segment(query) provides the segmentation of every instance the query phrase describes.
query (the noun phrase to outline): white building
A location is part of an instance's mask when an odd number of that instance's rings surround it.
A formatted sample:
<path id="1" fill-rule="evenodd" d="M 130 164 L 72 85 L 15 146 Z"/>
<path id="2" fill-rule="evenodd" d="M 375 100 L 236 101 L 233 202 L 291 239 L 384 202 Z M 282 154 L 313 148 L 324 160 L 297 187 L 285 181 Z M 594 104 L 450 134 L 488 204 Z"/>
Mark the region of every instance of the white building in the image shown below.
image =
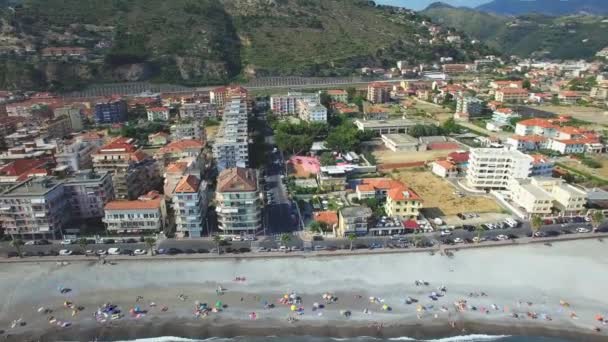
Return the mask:
<path id="1" fill-rule="evenodd" d="M 182 122 L 174 124 L 170 127 L 171 135 L 171 139 L 173 140 L 192 139 L 202 141 L 205 139 L 205 135 L 204 131 L 201 127 L 201 124 L 193 121 L 188 123 Z"/>
<path id="2" fill-rule="evenodd" d="M 529 216 L 534 214 L 544 216 L 548 216 L 558 212 L 562 215 L 578 215 L 584 211 L 587 198 L 587 192 L 566 183 L 563 179 L 543 177 L 533 177 L 528 179 L 523 179 L 513 180 L 509 190 L 511 201 L 519 207 L 524 209 Z"/>
<path id="3" fill-rule="evenodd" d="M 147 194 L 141 196 L 136 200 L 118 200 L 109 202 L 104 206 L 105 215 L 102 221 L 105 223 L 108 231 L 116 233 L 138 233 L 136 234 L 155 232 L 159 232 L 164 229 L 166 222 L 166 210 L 165 201 L 162 195 L 155 191 L 152 191 Z"/>
<path id="4" fill-rule="evenodd" d="M 301 120 L 312 122 L 327 122 L 327 110 L 324 106 L 319 103 L 315 102 L 308 102 L 304 100 L 298 100 L 298 113 Z"/>
<path id="5" fill-rule="evenodd" d="M 147 109 L 147 113 L 148 121 L 169 121 L 170 116 L 169 113 L 169 109 L 165 107 L 153 107 Z"/>
<path id="6" fill-rule="evenodd" d="M 221 171 L 217 179 L 216 204 L 216 210 L 218 218 L 218 228 L 226 234 L 254 234 L 260 230 L 262 225 L 261 211 L 262 207 L 256 170 L 243 168 L 232 168 Z"/>
<path id="7" fill-rule="evenodd" d="M 208 103 L 186 103 L 182 104 L 179 110 L 180 118 L 182 119 L 191 118 L 195 120 L 200 120 L 208 118 L 216 118 L 218 115 L 218 111 L 214 104 Z"/>
<path id="8" fill-rule="evenodd" d="M 172 200 L 175 218 L 176 230 L 177 237 L 201 237 L 204 229 L 206 225 L 205 220 L 207 205 L 207 197 L 206 193 L 207 183 L 201 180 L 197 177 L 193 175 L 185 175 L 178 183 L 173 192 Z"/>
<path id="9" fill-rule="evenodd" d="M 248 164 L 249 150 L 248 127 L 248 114 L 246 101 L 239 97 L 234 97 L 227 102 L 224 110 L 223 119 L 216 136 L 213 147 L 213 157 L 215 158 L 218 172 L 228 168 L 239 167 L 246 167 Z"/>
<path id="10" fill-rule="evenodd" d="M 86 141 L 78 138 L 61 147 L 61 149 L 55 156 L 58 167 L 63 166 L 68 168 L 72 171 L 75 171 L 92 168 L 93 164 L 92 159 L 92 154 L 96 152 L 100 148 L 89 141 Z"/>
<path id="11" fill-rule="evenodd" d="M 530 173 L 532 166 L 533 158 L 517 150 L 512 150 L 489 148 L 477 148 L 471 150 L 467 172 L 467 181 L 470 186 L 479 189 L 503 189 L 507 188 L 513 179 L 518 179 L 527 178 Z"/>
<path id="12" fill-rule="evenodd" d="M 271 96 L 270 101 L 270 106 L 273 113 L 280 116 L 295 115 L 299 113 L 299 108 L 298 101 L 301 100 L 305 102 L 320 103 L 320 95 L 317 93 L 315 93 L 287 92 L 289 93 L 286 95 L 275 95 Z"/>
<path id="13" fill-rule="evenodd" d="M 458 119 L 468 120 L 469 118 L 481 115 L 483 108 L 483 101 L 475 97 L 469 96 L 458 96 L 457 99 L 457 105 L 455 114 L 455 118 Z"/>

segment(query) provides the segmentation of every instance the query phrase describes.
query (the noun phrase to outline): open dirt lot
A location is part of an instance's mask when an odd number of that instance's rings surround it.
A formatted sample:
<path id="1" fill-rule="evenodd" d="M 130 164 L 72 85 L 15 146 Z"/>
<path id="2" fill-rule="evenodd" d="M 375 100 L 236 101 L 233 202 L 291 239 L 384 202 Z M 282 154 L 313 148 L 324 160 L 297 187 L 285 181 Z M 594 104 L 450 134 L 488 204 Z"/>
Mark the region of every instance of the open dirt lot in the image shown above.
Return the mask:
<path id="1" fill-rule="evenodd" d="M 598 108 L 593 107 L 575 106 L 563 106 L 548 105 L 537 107 L 538 109 L 555 113 L 559 115 L 569 115 L 577 119 L 594 123 L 601 125 L 608 125 L 608 111 Z"/>
<path id="2" fill-rule="evenodd" d="M 429 171 L 416 169 L 411 169 L 407 170 L 401 170 L 397 173 L 393 173 L 393 177 L 402 181 L 416 191 L 423 198 L 423 206 L 426 210 L 428 217 L 436 217 L 440 216 L 445 217 L 455 216 L 458 212 L 497 213 L 502 212 L 501 207 L 492 199 L 484 197 L 473 196 L 467 195 L 461 198 L 454 194 L 455 188 L 447 181 L 436 176 Z"/>
<path id="3" fill-rule="evenodd" d="M 568 166 L 576 169 L 590 174 L 608 179 L 608 157 L 601 155 L 596 156 L 591 157 L 602 165 L 602 168 L 591 168 L 574 159 L 564 158 L 560 159 L 560 162 Z"/>
<path id="4" fill-rule="evenodd" d="M 418 110 L 421 110 L 429 114 L 429 116 L 438 121 L 442 123 L 446 121 L 453 116 L 452 111 L 448 108 L 444 108 L 440 106 L 426 102 L 418 100 L 412 100 L 415 101 L 415 105 L 411 106 L 408 110 L 408 114 L 414 113 Z"/>
<path id="5" fill-rule="evenodd" d="M 219 129 L 219 125 L 215 125 L 217 126 L 209 126 L 205 127 L 205 131 L 206 135 L 208 141 L 213 141 L 213 140 L 217 134 L 217 133 Z"/>

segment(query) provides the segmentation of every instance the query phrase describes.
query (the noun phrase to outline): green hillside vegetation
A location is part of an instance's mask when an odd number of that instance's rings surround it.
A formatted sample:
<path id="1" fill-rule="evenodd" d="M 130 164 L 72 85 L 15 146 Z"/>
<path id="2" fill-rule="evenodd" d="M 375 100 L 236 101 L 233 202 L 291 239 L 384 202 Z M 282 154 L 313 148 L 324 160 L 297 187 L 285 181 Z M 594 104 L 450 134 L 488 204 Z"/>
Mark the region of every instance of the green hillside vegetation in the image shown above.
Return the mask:
<path id="1" fill-rule="evenodd" d="M 406 60 L 414 63 L 434 61 L 440 56 L 449 55 L 460 61 L 471 60 L 490 51 L 484 45 L 456 46 L 446 44 L 420 46 L 417 39 L 430 37 L 420 16 L 398 8 L 378 6 L 363 0 L 42 0 L 25 0 L 14 10 L 1 12 L 0 30 L 24 45 L 31 45 L 37 52 L 46 47 L 71 46 L 87 47 L 92 53 L 87 61 L 59 61 L 40 58 L 39 52 L 24 59 L 5 54 L 0 60 L 0 70 L 8 71 L 0 80 L 0 88 L 34 85 L 60 89 L 77 88 L 86 83 L 147 80 L 194 85 L 220 84 L 253 76 L 276 75 L 322 76 L 349 75 L 361 66 L 390 67 L 397 60 Z M 14 78 L 10 76 L 17 74 L 15 59 L 30 66 L 31 77 Z"/>
<path id="2" fill-rule="evenodd" d="M 551 17 L 539 15 L 528 15 L 516 17 L 505 17 L 462 8 L 450 8 L 443 6 L 434 6 L 421 13 L 435 21 L 464 32 L 470 36 L 481 40 L 489 46 L 499 50 L 506 54 L 512 54 L 527 57 L 531 56 L 555 58 L 561 59 L 592 58 L 598 50 L 608 46 L 608 37 L 605 33 L 608 29 L 608 21 L 606 17 L 590 16 L 577 16 Z"/>

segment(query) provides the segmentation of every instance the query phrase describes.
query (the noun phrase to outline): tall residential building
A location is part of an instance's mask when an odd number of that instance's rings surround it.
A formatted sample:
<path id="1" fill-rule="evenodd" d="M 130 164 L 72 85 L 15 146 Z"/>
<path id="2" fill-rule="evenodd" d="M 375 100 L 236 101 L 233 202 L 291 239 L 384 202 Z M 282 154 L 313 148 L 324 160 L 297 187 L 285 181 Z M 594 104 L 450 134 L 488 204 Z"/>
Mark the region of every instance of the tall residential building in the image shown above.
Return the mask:
<path id="1" fill-rule="evenodd" d="M 205 140 L 205 134 L 204 129 L 201 128 L 201 123 L 196 120 L 191 121 L 193 122 L 179 122 L 175 124 L 170 127 L 171 135 L 171 139 L 173 140 L 192 139 L 201 141 Z"/>
<path id="2" fill-rule="evenodd" d="M 100 148 L 93 156 L 93 160 L 94 170 L 99 173 L 109 172 L 112 176 L 114 190 L 117 198 L 123 198 L 134 199 L 147 192 L 160 186 L 161 182 L 159 172 L 156 161 L 134 145 L 134 140 L 121 137 Z"/>
<path id="3" fill-rule="evenodd" d="M 108 173 L 98 174 L 90 170 L 83 170 L 72 175 L 64 181 L 65 195 L 69 198 L 70 210 L 73 220 L 82 220 L 96 218 L 100 218 L 104 216 L 104 205 L 115 198 L 111 175 Z"/>
<path id="4" fill-rule="evenodd" d="M 147 115 L 148 121 L 169 121 L 170 117 L 170 113 L 169 108 L 163 107 L 152 107 L 147 109 Z"/>
<path id="5" fill-rule="evenodd" d="M 83 120 L 84 114 L 82 109 L 76 106 L 65 106 L 58 108 L 54 109 L 54 117 L 64 116 L 68 117 L 70 125 L 72 131 L 77 132 L 84 130 Z"/>
<path id="6" fill-rule="evenodd" d="M 247 167 L 249 154 L 248 123 L 248 115 L 247 106 L 245 102 L 242 98 L 236 97 L 226 103 L 223 116 L 213 147 L 213 156 L 216 161 L 217 170 L 221 172 L 224 169 L 236 167 Z"/>
<path id="7" fill-rule="evenodd" d="M 317 102 L 308 102 L 304 100 L 298 100 L 298 113 L 301 120 L 312 122 L 327 122 L 327 110 L 324 106 Z"/>
<path id="8" fill-rule="evenodd" d="M 467 181 L 469 186 L 480 189 L 506 189 L 513 179 L 520 179 L 527 178 L 531 172 L 533 159 L 532 157 L 516 150 L 512 150 L 489 148 L 477 148 L 471 150 L 469 158 L 467 173 Z"/>
<path id="9" fill-rule="evenodd" d="M 84 141 L 78 137 L 75 139 L 68 142 L 60 148 L 60 149 L 55 155 L 56 162 L 58 167 L 66 167 L 72 171 L 76 171 L 84 169 L 89 169 L 93 167 L 92 158 L 92 154 L 97 151 L 98 147 L 89 141 Z"/>
<path id="10" fill-rule="evenodd" d="M 584 212 L 587 199 L 587 193 L 581 189 L 565 183 L 563 179 L 556 178 L 536 177 L 514 180 L 509 187 L 509 194 L 511 201 L 519 207 L 524 209 L 528 217 L 535 214 L 543 216 L 554 215 L 557 210 L 564 215 L 578 215 Z"/>
<path id="11" fill-rule="evenodd" d="M 190 157 L 194 158 L 201 167 L 205 164 L 204 155 L 202 152 L 204 145 L 200 140 L 185 139 L 170 142 L 170 143 L 158 150 L 154 157 L 159 163 L 159 167 L 163 168 L 169 164 L 183 158 Z"/>
<path id="12" fill-rule="evenodd" d="M 320 104 L 320 97 L 319 93 L 311 93 L 291 92 L 286 95 L 275 95 L 271 96 L 270 101 L 270 107 L 272 111 L 276 115 L 282 116 L 291 115 L 297 115 L 299 112 L 300 104 L 307 103 L 316 103 Z"/>
<path id="13" fill-rule="evenodd" d="M 135 200 L 119 200 L 108 202 L 104 208 L 105 215 L 102 221 L 104 222 L 108 231 L 115 233 L 156 233 L 162 231 L 166 225 L 167 214 L 165 201 L 162 195 L 155 191 L 151 191 Z"/>
<path id="14" fill-rule="evenodd" d="M 217 108 L 214 104 L 210 103 L 185 103 L 180 106 L 179 112 L 181 120 L 188 118 L 190 118 L 196 121 L 202 120 L 208 118 L 215 118 L 218 116 L 218 112 Z"/>
<path id="15" fill-rule="evenodd" d="M 194 175 L 184 175 L 175 188 L 173 192 L 172 200 L 175 218 L 176 230 L 177 237 L 201 237 L 206 224 L 205 220 L 207 207 L 207 184 Z"/>
<path id="16" fill-rule="evenodd" d="M 469 118 L 481 115 L 483 108 L 483 101 L 475 97 L 467 96 L 458 96 L 457 99 L 457 105 L 455 114 L 455 118 L 458 119 L 468 120 Z"/>
<path id="17" fill-rule="evenodd" d="M 218 219 L 218 227 L 224 234 L 254 234 L 262 228 L 262 218 L 261 214 L 262 204 L 260 197 L 259 185 L 257 177 L 256 170 L 236 167 L 224 170 L 220 173 L 217 180 L 216 201 L 217 203 L 216 208 Z"/>
<path id="18" fill-rule="evenodd" d="M 60 181 L 51 177 L 43 177 L 41 178 L 32 178 L 11 187 L 0 194 L 0 224 L 5 234 L 24 239 L 57 239 L 61 237 L 61 230 L 65 228 L 71 216 L 71 210 L 69 210 L 68 197 L 65 193 L 65 189 Z"/>
<path id="19" fill-rule="evenodd" d="M 367 98 L 368 101 L 374 103 L 384 103 L 389 102 L 390 98 L 390 85 L 383 83 L 375 82 L 368 85 Z"/>
<path id="20" fill-rule="evenodd" d="M 173 195 L 173 192 L 181 179 L 186 175 L 194 175 L 200 178 L 202 171 L 201 167 L 202 167 L 196 158 L 192 157 L 186 157 L 169 164 L 165 167 L 163 176 L 164 176 L 163 191 L 166 198 L 171 199 Z"/>
<path id="21" fill-rule="evenodd" d="M 214 89 L 210 92 L 210 100 L 220 112 L 222 115 L 226 108 L 226 104 L 231 101 L 235 98 L 241 99 L 246 106 L 248 111 L 250 110 L 248 98 L 249 95 L 247 90 L 245 88 L 238 86 L 230 86 L 226 87 L 222 87 Z"/>
<path id="22" fill-rule="evenodd" d="M 362 206 L 354 206 L 350 207 L 346 207 L 339 210 L 338 224 L 337 235 L 343 237 L 353 234 L 356 235 L 366 235 L 368 231 L 368 223 L 372 215 L 372 211 L 370 208 Z"/>
<path id="23" fill-rule="evenodd" d="M 118 123 L 122 122 L 127 121 L 127 113 L 128 109 L 126 101 L 121 99 L 112 99 L 106 101 L 95 103 L 95 122 L 98 124 L 103 124 Z"/>

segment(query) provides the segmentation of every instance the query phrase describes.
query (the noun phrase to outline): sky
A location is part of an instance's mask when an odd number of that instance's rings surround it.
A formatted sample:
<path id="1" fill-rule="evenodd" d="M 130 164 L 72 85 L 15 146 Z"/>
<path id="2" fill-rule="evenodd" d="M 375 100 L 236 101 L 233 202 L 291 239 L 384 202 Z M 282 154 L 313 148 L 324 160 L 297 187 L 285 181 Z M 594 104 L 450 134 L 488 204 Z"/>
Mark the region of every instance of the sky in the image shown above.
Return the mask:
<path id="1" fill-rule="evenodd" d="M 421 10 L 425 8 L 430 4 L 440 0 L 376 0 L 376 3 L 381 4 L 393 5 L 398 6 L 404 7 L 416 10 Z M 492 0 L 441 0 L 441 2 L 447 3 L 454 6 L 462 6 L 475 7 L 481 4 L 486 3 Z"/>

